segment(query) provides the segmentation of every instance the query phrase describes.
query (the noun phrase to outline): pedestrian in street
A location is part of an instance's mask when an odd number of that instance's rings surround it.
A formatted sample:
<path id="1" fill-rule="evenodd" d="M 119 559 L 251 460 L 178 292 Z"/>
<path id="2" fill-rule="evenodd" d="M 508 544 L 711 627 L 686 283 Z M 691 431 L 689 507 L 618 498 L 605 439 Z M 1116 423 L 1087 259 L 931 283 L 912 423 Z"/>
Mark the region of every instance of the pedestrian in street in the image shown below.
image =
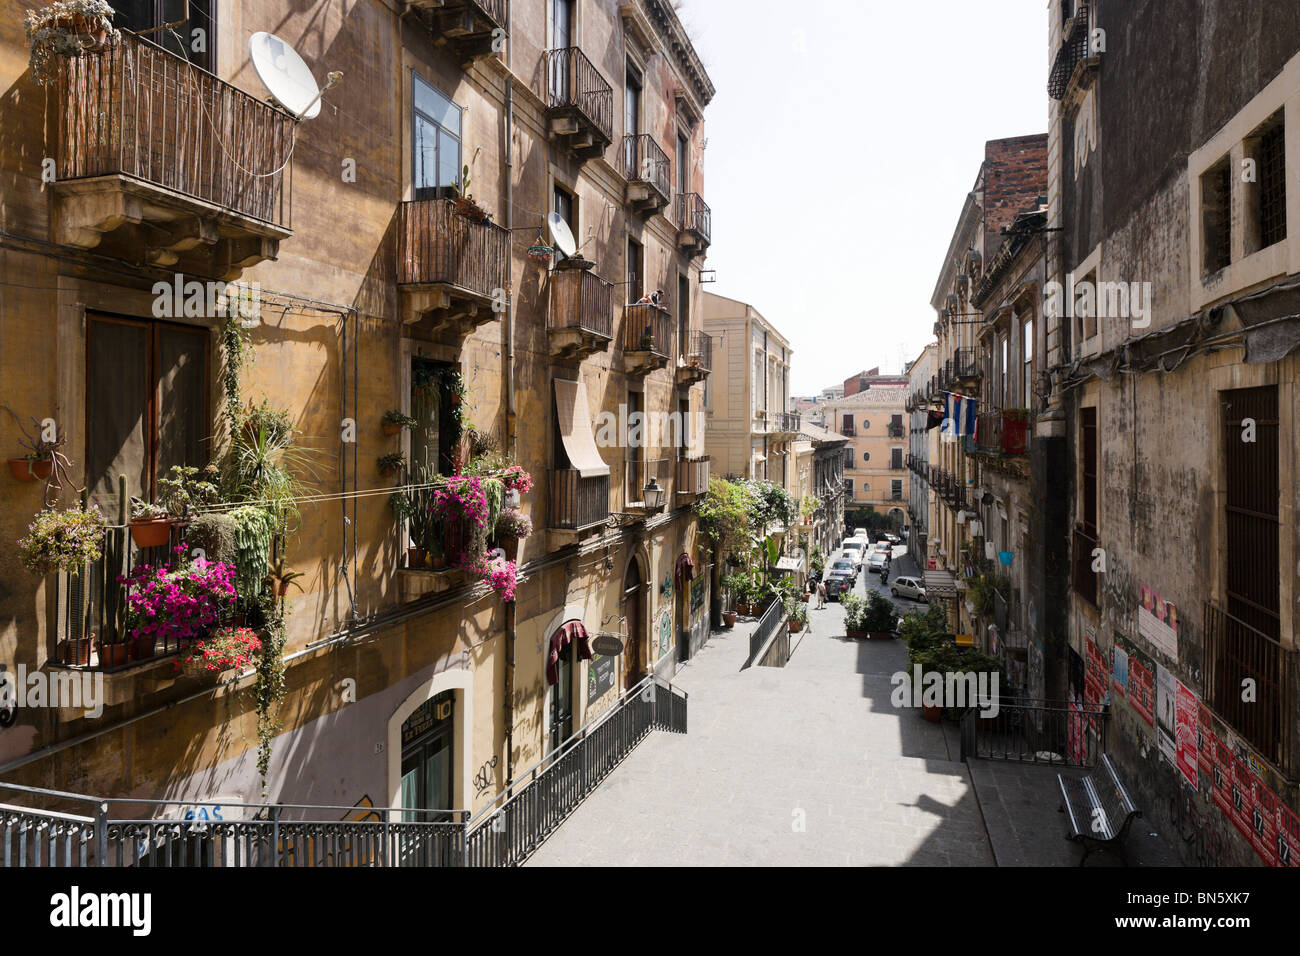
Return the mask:
<path id="1" fill-rule="evenodd" d="M 817 609 L 825 609 L 826 605 L 826 599 L 827 593 L 824 581 L 819 580 L 817 584 Z"/>

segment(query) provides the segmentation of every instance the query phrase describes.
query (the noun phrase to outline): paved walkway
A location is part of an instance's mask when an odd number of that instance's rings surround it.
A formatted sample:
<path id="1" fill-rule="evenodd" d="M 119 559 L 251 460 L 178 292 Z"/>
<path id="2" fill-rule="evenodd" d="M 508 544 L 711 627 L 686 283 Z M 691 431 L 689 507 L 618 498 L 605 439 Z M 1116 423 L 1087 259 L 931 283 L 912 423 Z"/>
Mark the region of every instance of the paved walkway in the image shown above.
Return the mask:
<path id="1" fill-rule="evenodd" d="M 812 632 L 803 634 L 786 669 L 743 667 L 752 623 L 714 634 L 706 648 L 681 670 L 673 682 L 689 693 L 689 735 L 651 734 L 531 859 L 529 865 L 990 865 L 995 862 L 966 767 L 958 760 L 955 731 L 890 706 L 890 675 L 905 668 L 907 652 L 899 641 L 851 642 L 844 637 L 842 608 L 834 601 L 824 610 L 811 610 Z"/>

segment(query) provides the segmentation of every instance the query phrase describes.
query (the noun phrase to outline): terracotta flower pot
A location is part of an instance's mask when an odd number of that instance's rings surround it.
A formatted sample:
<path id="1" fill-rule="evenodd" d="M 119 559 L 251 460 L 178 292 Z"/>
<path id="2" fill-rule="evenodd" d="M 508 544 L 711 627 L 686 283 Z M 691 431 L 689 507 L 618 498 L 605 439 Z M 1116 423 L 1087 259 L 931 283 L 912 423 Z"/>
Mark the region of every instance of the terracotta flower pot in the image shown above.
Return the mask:
<path id="1" fill-rule="evenodd" d="M 155 636 L 141 636 L 128 639 L 127 644 L 129 659 L 133 661 L 142 661 L 154 658 L 156 654 Z"/>
<path id="2" fill-rule="evenodd" d="M 137 546 L 143 548 L 151 548 L 166 545 L 170 539 L 171 521 L 170 516 L 161 518 L 133 520 L 130 524 L 132 539 Z"/>
<path id="3" fill-rule="evenodd" d="M 66 665 L 75 666 L 89 666 L 90 660 L 92 640 L 88 638 L 69 638 L 64 641 L 63 661 Z"/>
<path id="4" fill-rule="evenodd" d="M 425 561 L 426 553 L 424 549 L 416 547 L 408 547 L 408 569 L 419 569 L 425 567 Z"/>
<path id="5" fill-rule="evenodd" d="M 504 552 L 507 559 L 511 561 L 517 561 L 519 550 L 519 539 L 514 537 L 506 537 L 501 540 L 500 544 Z"/>
<path id="6" fill-rule="evenodd" d="M 128 661 L 128 645 L 124 643 L 106 644 L 101 642 L 99 648 L 99 658 L 100 666 L 105 669 L 114 669 L 125 665 Z"/>
<path id="7" fill-rule="evenodd" d="M 942 707 L 936 706 L 923 705 L 922 709 L 925 719 L 932 723 L 940 723 L 942 716 Z"/>
<path id="8" fill-rule="evenodd" d="M 798 633 L 802 631 L 803 623 L 794 619 L 790 619 L 788 622 L 789 626 L 789 631 L 792 633 Z"/>
<path id="9" fill-rule="evenodd" d="M 727 628 L 733 628 L 735 624 L 737 615 L 737 611 L 724 612 L 723 617 L 724 623 Z"/>
<path id="10" fill-rule="evenodd" d="M 446 559 L 444 555 L 431 555 L 429 560 L 433 570 L 443 570 L 446 566 Z"/>
<path id="11" fill-rule="evenodd" d="M 43 459 L 12 458 L 8 459 L 11 472 L 14 478 L 19 481 L 27 482 L 47 479 L 52 471 L 52 462 L 49 458 Z"/>
<path id="12" fill-rule="evenodd" d="M 863 639 L 868 636 L 867 632 L 863 630 L 855 628 L 846 628 L 846 637 L 853 639 Z"/>
<path id="13" fill-rule="evenodd" d="M 385 421 L 382 426 L 385 436 L 396 436 L 402 431 L 402 425 L 395 423 Z"/>

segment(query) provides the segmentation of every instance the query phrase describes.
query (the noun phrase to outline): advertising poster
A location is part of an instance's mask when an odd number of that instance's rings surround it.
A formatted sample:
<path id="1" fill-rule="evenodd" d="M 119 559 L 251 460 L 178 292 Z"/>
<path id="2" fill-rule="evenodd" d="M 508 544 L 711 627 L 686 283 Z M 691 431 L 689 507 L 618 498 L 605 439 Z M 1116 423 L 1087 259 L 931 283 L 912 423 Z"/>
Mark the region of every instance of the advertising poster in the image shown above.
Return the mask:
<path id="1" fill-rule="evenodd" d="M 1172 764 L 1177 765 L 1176 729 L 1177 717 L 1176 711 L 1177 691 L 1177 681 L 1173 674 L 1161 665 L 1157 665 L 1156 708 L 1156 724 L 1157 742 L 1161 755 Z"/>
<path id="2" fill-rule="evenodd" d="M 1276 825 L 1277 837 L 1277 865 L 1284 867 L 1300 867 L 1300 817 L 1280 800 L 1278 800 Z"/>
<path id="3" fill-rule="evenodd" d="M 1255 779 L 1252 815 L 1252 828 L 1250 837 L 1253 848 L 1267 866 L 1277 866 L 1277 809 L 1280 803 L 1275 794 L 1261 780 Z"/>
<path id="4" fill-rule="evenodd" d="M 1193 693 L 1181 682 L 1177 682 L 1176 715 L 1176 766 L 1193 788 L 1199 788 L 1198 770 L 1199 736 L 1198 730 L 1199 712 L 1199 702 Z"/>
<path id="5" fill-rule="evenodd" d="M 1112 650 L 1113 660 L 1112 679 L 1111 683 L 1114 690 L 1121 698 L 1126 697 L 1129 677 L 1128 660 L 1128 654 L 1117 641 Z"/>
<path id="6" fill-rule="evenodd" d="M 1228 743 L 1215 737 L 1213 742 L 1214 748 L 1214 759 L 1212 775 L 1213 785 L 1213 801 L 1222 813 L 1229 818 L 1233 818 L 1234 812 L 1232 794 L 1232 785 L 1235 757 Z"/>
<path id="7" fill-rule="evenodd" d="M 1255 780 L 1247 761 L 1234 754 L 1232 772 L 1232 820 L 1246 840 L 1252 840 L 1253 832 L 1254 788 Z"/>
<path id="8" fill-rule="evenodd" d="M 1177 608 L 1171 603 L 1163 600 L 1155 591 L 1139 583 L 1138 633 L 1154 647 L 1174 661 L 1178 659 L 1178 629 Z"/>
<path id="9" fill-rule="evenodd" d="M 1100 711 L 1108 702 L 1108 689 L 1110 668 L 1104 654 L 1098 647 L 1094 639 L 1090 637 L 1085 639 L 1085 659 L 1084 704 L 1089 711 Z M 1101 718 L 1099 714 L 1091 714 L 1088 719 L 1091 731 L 1096 734 L 1100 734 L 1100 724 Z"/>
<path id="10" fill-rule="evenodd" d="M 1121 642 L 1128 659 L 1128 695 L 1131 705 L 1149 726 L 1154 727 L 1155 697 L 1155 672 L 1151 660 L 1131 643 L 1117 635 L 1117 642 Z"/>
<path id="11" fill-rule="evenodd" d="M 1198 701 L 1198 761 L 1200 770 L 1207 779 L 1211 779 L 1213 774 L 1214 758 L 1213 747 L 1214 739 L 1210 712 L 1204 703 Z"/>
<path id="12" fill-rule="evenodd" d="M 1086 761 L 1085 722 L 1080 703 L 1072 690 L 1069 701 L 1070 715 L 1069 719 L 1068 740 L 1071 761 L 1080 766 Z"/>

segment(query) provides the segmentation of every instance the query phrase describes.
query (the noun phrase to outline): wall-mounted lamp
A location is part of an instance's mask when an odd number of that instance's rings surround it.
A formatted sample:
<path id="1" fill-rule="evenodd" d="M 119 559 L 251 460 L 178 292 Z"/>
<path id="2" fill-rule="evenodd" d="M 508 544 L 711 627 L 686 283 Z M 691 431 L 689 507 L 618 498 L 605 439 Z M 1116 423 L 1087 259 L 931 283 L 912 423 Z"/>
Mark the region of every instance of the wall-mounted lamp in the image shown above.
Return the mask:
<path id="1" fill-rule="evenodd" d="M 663 506 L 666 498 L 666 491 L 658 485 L 656 477 L 652 476 L 649 481 L 643 492 L 643 500 L 647 510 L 656 511 L 660 510 Z"/>

